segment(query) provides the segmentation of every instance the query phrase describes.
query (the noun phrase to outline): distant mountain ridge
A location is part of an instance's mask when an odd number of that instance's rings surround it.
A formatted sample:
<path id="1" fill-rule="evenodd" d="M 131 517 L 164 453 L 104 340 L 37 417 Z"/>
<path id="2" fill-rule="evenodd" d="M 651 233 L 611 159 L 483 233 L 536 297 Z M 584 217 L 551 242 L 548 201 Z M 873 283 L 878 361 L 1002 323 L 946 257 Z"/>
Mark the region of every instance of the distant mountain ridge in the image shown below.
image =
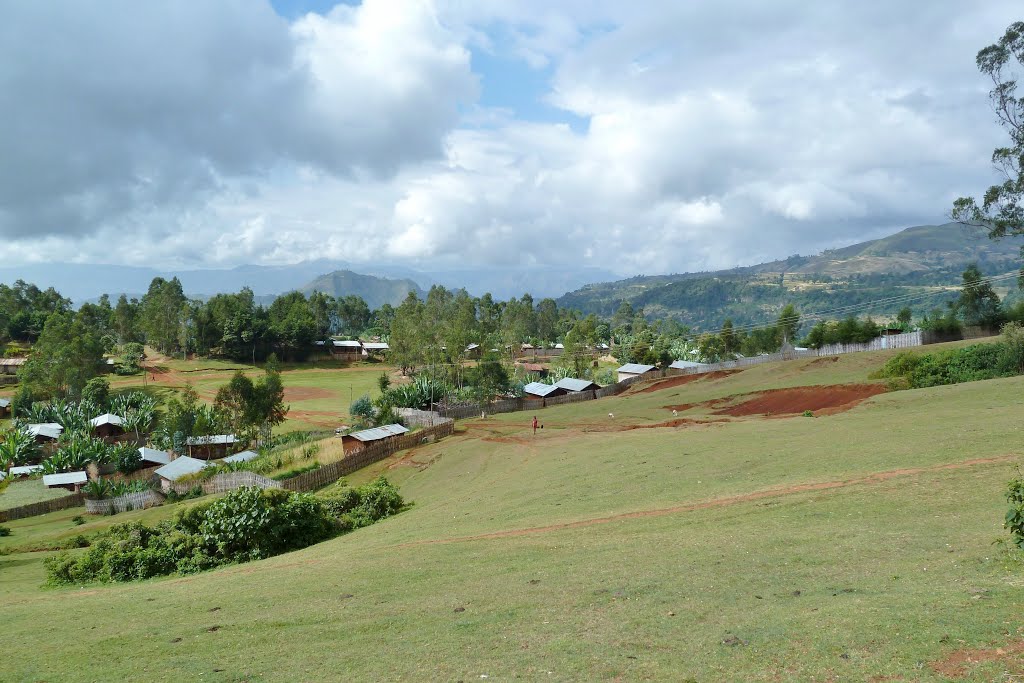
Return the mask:
<path id="1" fill-rule="evenodd" d="M 336 297 L 340 297 L 353 294 L 361 297 L 371 309 L 376 309 L 385 303 L 398 307 L 411 291 L 421 298 L 426 294 L 412 279 L 390 279 L 361 274 L 348 270 L 338 270 L 318 277 L 301 288 L 304 293 L 308 295 L 316 291 Z"/>
<path id="2" fill-rule="evenodd" d="M 1008 274 L 1019 268 L 1024 237 L 990 241 L 985 228 L 950 224 L 911 227 L 890 236 L 823 252 L 813 256 L 796 256 L 757 265 L 712 272 L 637 277 L 616 281 L 591 284 L 559 297 L 558 305 L 607 316 L 612 315 L 623 300 L 644 311 L 648 316 L 670 318 L 703 330 L 717 329 L 727 316 L 737 324 L 764 324 L 786 303 L 793 303 L 807 312 L 824 312 L 846 306 L 858 307 L 850 312 L 882 316 L 891 315 L 907 304 L 920 314 L 952 297 L 964 268 L 971 263 L 977 263 L 985 275 Z M 895 297 L 903 299 L 875 306 L 868 304 Z M 1011 290 L 1013 282 L 1007 282 L 996 289 Z"/>

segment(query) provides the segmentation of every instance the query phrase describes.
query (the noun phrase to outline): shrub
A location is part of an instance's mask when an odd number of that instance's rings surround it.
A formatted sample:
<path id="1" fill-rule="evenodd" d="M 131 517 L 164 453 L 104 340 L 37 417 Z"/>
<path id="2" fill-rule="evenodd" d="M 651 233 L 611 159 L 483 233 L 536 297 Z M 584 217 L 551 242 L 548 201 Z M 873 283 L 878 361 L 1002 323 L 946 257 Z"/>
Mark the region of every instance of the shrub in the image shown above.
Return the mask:
<path id="1" fill-rule="evenodd" d="M 1012 542 L 1019 548 L 1024 549 L 1024 475 L 1018 470 L 1015 477 L 1010 481 L 1007 487 L 1007 500 L 1010 506 L 1005 516 L 1004 527 L 1010 531 Z"/>
<path id="2" fill-rule="evenodd" d="M 101 377 L 94 377 L 87 382 L 82 392 L 82 401 L 90 403 L 98 409 L 105 410 L 109 403 L 110 387 L 109 382 L 105 379 Z"/>
<path id="3" fill-rule="evenodd" d="M 0 525 L 0 537 L 3 537 L 10 536 L 11 532 L 11 530 L 9 527 Z"/>
<path id="4" fill-rule="evenodd" d="M 115 464 L 117 471 L 124 474 L 128 474 L 137 470 L 141 467 L 142 461 L 142 457 L 137 447 L 129 443 L 123 443 L 110 448 L 110 459 Z"/>
<path id="5" fill-rule="evenodd" d="M 372 401 L 368 395 L 363 395 L 356 399 L 351 405 L 349 411 L 350 415 L 361 419 L 365 421 L 371 421 L 376 413 Z"/>
<path id="6" fill-rule="evenodd" d="M 1019 322 L 1010 322 L 1002 327 L 1001 341 L 1002 351 L 1000 358 L 1000 368 L 1005 373 L 1015 375 L 1024 374 L 1024 326 Z"/>
<path id="7" fill-rule="evenodd" d="M 309 464 L 288 470 L 284 472 L 275 475 L 271 478 L 278 481 L 292 478 L 300 475 L 320 468 L 320 462 L 314 462 Z"/>
<path id="8" fill-rule="evenodd" d="M 343 480 L 319 494 L 328 510 L 340 520 L 342 531 L 348 531 L 368 525 L 399 512 L 405 507 L 405 503 L 399 491 L 384 476 L 357 488 L 348 487 Z"/>
<path id="9" fill-rule="evenodd" d="M 84 525 L 85 523 L 83 516 L 79 515 L 72 518 L 72 523 L 77 526 Z"/>
<path id="10" fill-rule="evenodd" d="M 149 527 L 137 522 L 115 525 L 96 539 L 86 552 L 75 557 L 65 552 L 44 560 L 51 584 L 138 580 L 173 573 L 191 573 L 230 563 L 262 558 L 308 546 L 326 539 L 335 533 L 337 525 L 320 501 L 312 495 L 276 490 L 264 491 L 254 487 L 238 489 L 213 502 L 178 511 L 174 519 Z"/>

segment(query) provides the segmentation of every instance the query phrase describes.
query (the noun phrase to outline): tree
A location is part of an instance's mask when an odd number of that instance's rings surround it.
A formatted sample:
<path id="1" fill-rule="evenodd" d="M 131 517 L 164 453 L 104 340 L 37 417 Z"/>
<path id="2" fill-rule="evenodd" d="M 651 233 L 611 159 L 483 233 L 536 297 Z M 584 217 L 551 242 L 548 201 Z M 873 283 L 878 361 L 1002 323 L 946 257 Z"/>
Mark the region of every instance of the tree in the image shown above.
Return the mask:
<path id="1" fill-rule="evenodd" d="M 184 306 L 187 302 L 180 282 L 176 277 L 168 280 L 158 277 L 153 279 L 147 292 L 141 302 L 141 326 L 146 335 L 147 342 L 162 352 L 169 353 L 178 348 L 181 329 L 181 318 Z"/>
<path id="2" fill-rule="evenodd" d="M 254 382 L 241 371 L 237 371 L 229 382 L 217 391 L 214 406 L 223 415 L 232 429 L 238 434 L 259 445 L 269 443 L 273 426 L 282 423 L 289 409 L 283 403 L 284 394 L 283 383 L 277 367 L 276 358 L 271 356 L 265 369 L 265 376 Z"/>
<path id="3" fill-rule="evenodd" d="M 100 410 L 105 410 L 109 402 L 110 390 L 110 386 L 108 381 L 102 377 L 94 377 L 86 383 L 82 392 L 82 401 L 90 403 Z"/>
<path id="4" fill-rule="evenodd" d="M 731 318 L 727 318 L 723 323 L 720 335 L 723 355 L 730 356 L 736 352 L 738 346 L 734 331 L 734 326 Z"/>
<path id="5" fill-rule="evenodd" d="M 913 315 L 911 308 L 905 305 L 898 313 L 896 319 L 897 323 L 903 328 L 905 329 L 909 327 L 911 323 Z"/>
<path id="6" fill-rule="evenodd" d="M 69 313 L 54 313 L 47 320 L 40 336 L 34 347 L 32 355 L 22 367 L 19 375 L 23 385 L 36 395 L 48 398 L 79 398 L 88 381 L 100 373 L 103 351 L 99 335 L 85 324 L 83 320 Z"/>
<path id="7" fill-rule="evenodd" d="M 997 327 L 1004 320 L 1004 316 L 999 298 L 989 282 L 984 280 L 982 273 L 976 264 L 970 264 L 963 273 L 963 286 L 960 296 L 953 306 L 959 318 L 967 325 L 989 327 Z"/>
<path id="8" fill-rule="evenodd" d="M 785 340 L 793 343 L 797 338 L 797 334 L 800 327 L 800 315 L 793 304 L 786 304 L 783 308 L 779 316 L 777 323 L 777 327 L 781 340 Z"/>
<path id="9" fill-rule="evenodd" d="M 992 155 L 992 163 L 1003 182 L 987 188 L 980 205 L 974 198 L 962 197 L 955 201 L 952 214 L 956 221 L 988 225 L 992 239 L 1010 235 L 1024 234 L 1024 138 L 1024 98 L 1017 96 L 1017 83 L 1012 65 L 1024 66 L 1024 22 L 1015 22 L 1009 26 L 1000 40 L 978 52 L 976 62 L 978 69 L 992 80 L 993 87 L 989 94 L 990 101 L 1000 125 L 1006 130 L 1010 138 L 1010 146 L 996 148 Z"/>

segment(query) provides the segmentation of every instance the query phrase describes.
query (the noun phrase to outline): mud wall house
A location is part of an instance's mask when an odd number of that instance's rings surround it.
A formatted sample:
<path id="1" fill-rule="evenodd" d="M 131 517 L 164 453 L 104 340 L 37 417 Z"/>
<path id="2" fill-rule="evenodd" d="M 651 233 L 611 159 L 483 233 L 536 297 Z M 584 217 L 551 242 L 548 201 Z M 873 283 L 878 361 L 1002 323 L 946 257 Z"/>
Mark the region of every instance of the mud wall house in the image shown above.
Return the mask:
<path id="1" fill-rule="evenodd" d="M 138 451 L 140 455 L 143 467 L 149 467 L 154 465 L 161 466 L 171 463 L 171 454 L 167 451 L 160 450 L 147 447 L 140 447 Z"/>
<path id="2" fill-rule="evenodd" d="M 237 440 L 234 434 L 222 434 L 209 436 L 189 437 L 185 443 L 188 456 L 205 460 L 224 458 L 235 446 Z"/>
<path id="3" fill-rule="evenodd" d="M 333 340 L 331 343 L 331 354 L 334 359 L 350 362 L 361 360 L 364 353 L 362 342 L 351 340 Z"/>
<path id="4" fill-rule="evenodd" d="M 639 376 L 643 376 L 651 374 L 656 370 L 656 366 L 632 363 L 627 363 L 617 369 L 617 379 L 619 382 Z"/>
<path id="5" fill-rule="evenodd" d="M 466 357 L 470 359 L 480 359 L 482 356 L 482 349 L 480 345 L 476 343 L 471 343 L 465 348 Z"/>
<path id="6" fill-rule="evenodd" d="M 106 440 L 115 438 L 120 435 L 124 434 L 124 420 L 119 416 L 110 413 L 106 413 L 90 420 L 92 433 L 95 437 Z"/>
<path id="7" fill-rule="evenodd" d="M 556 385 L 551 385 L 537 382 L 533 382 L 524 386 L 523 391 L 525 400 L 533 401 L 565 395 L 568 392 L 563 388 Z"/>
<path id="8" fill-rule="evenodd" d="M 587 391 L 595 391 L 601 388 L 599 385 L 591 381 L 571 378 L 564 378 L 555 383 L 555 386 L 563 389 L 568 393 L 577 393 Z"/>
<path id="9" fill-rule="evenodd" d="M 356 453 L 375 443 L 403 434 L 409 431 L 407 428 L 399 424 L 390 424 L 341 436 L 345 456 Z"/>
<path id="10" fill-rule="evenodd" d="M 20 367 L 26 362 L 26 358 L 0 358 L 0 374 L 5 375 L 16 375 Z"/>
<path id="11" fill-rule="evenodd" d="M 707 367 L 707 365 L 699 362 L 683 360 L 675 360 L 669 367 L 670 374 L 676 375 L 690 373 L 700 372 L 702 369 Z"/>
<path id="12" fill-rule="evenodd" d="M 55 444 L 60 437 L 64 427 L 57 423 L 32 423 L 27 425 L 27 431 L 35 440 L 39 445 Z"/>
<path id="13" fill-rule="evenodd" d="M 524 372 L 536 374 L 543 379 L 549 377 L 549 369 L 543 365 L 534 363 L 516 363 L 517 367 L 521 368 Z"/>
<path id="14" fill-rule="evenodd" d="M 168 492 L 174 482 L 185 476 L 197 473 L 209 465 L 207 461 L 197 459 L 186 456 L 182 456 L 173 460 L 169 463 L 155 470 L 154 474 L 158 478 L 161 488 L 164 492 Z"/>
<path id="15" fill-rule="evenodd" d="M 385 342 L 363 342 L 362 347 L 364 352 L 367 357 L 374 357 L 381 358 L 385 357 L 390 350 L 389 344 Z"/>
<path id="16" fill-rule="evenodd" d="M 64 488 L 71 491 L 78 492 L 83 484 L 88 483 L 88 477 L 86 471 L 76 471 L 63 473 L 43 475 L 43 485 L 48 488 Z"/>

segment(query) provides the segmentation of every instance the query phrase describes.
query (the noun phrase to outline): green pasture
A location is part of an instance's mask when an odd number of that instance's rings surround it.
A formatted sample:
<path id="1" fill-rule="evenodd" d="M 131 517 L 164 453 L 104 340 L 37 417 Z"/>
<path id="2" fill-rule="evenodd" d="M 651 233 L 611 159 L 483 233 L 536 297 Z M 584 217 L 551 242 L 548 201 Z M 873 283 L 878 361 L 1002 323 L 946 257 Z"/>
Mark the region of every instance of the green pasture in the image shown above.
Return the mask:
<path id="1" fill-rule="evenodd" d="M 41 477 L 11 481 L 6 487 L 0 488 L 0 510 L 7 510 L 12 508 L 30 504 L 64 497 L 71 494 L 68 490 L 60 488 L 48 488 L 44 486 Z"/>
<path id="2" fill-rule="evenodd" d="M 747 418 L 631 430 L 671 419 L 668 403 L 691 403 L 769 388 L 863 382 L 889 353 L 854 355 L 817 366 L 803 361 L 755 368 L 724 378 L 537 411 L 545 429 L 532 433 L 527 412 L 466 421 L 454 437 L 403 452 L 348 478 L 353 484 L 382 473 L 398 483 L 414 507 L 392 519 L 302 551 L 204 574 L 121 585 L 44 589 L 43 558 L 65 540 L 135 517 L 152 522 L 172 513 L 175 505 L 72 524 L 73 510 L 10 523 L 12 535 L 0 541 L 0 589 L 11 656 L 2 665 L 0 680 L 364 680 L 947 681 L 1015 680 L 1024 674 L 1024 561 L 994 542 L 1002 538 L 1003 489 L 1021 455 L 1024 377 L 882 394 L 844 413 L 823 417 Z"/>

